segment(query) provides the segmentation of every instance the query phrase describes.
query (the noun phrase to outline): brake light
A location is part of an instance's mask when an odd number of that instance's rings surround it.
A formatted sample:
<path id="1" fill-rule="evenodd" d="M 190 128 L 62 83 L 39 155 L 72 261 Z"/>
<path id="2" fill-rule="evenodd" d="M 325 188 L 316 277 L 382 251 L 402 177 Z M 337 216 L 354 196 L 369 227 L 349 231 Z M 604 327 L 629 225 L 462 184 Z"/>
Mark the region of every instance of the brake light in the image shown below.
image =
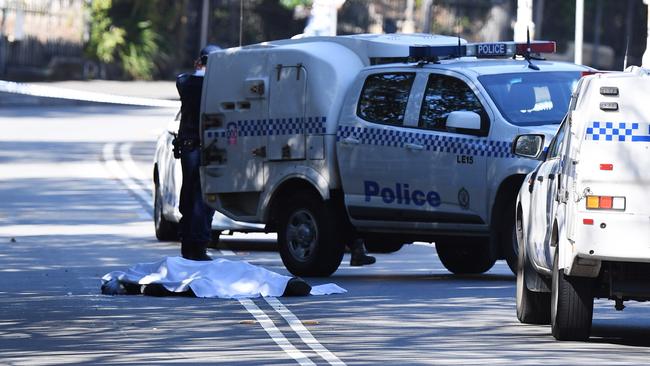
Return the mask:
<path id="1" fill-rule="evenodd" d="M 582 77 L 592 75 L 598 74 L 602 74 L 606 72 L 600 71 L 584 71 L 580 73 Z"/>
<path id="2" fill-rule="evenodd" d="M 613 197 L 607 196 L 601 196 L 599 199 L 599 208 L 606 209 L 612 209 Z"/>
<path id="3" fill-rule="evenodd" d="M 626 201 L 625 197 L 603 196 L 586 196 L 586 208 L 596 210 L 602 209 L 607 210 L 625 210 L 626 205 Z"/>

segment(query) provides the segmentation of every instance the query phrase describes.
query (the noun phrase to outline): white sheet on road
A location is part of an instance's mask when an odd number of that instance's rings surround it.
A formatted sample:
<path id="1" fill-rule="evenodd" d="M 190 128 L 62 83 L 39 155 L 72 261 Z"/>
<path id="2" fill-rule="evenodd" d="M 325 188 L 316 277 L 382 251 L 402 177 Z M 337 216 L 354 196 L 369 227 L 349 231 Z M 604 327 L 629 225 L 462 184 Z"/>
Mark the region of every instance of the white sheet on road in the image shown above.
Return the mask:
<path id="1" fill-rule="evenodd" d="M 260 266 L 252 265 L 244 261 L 233 261 L 221 258 L 216 258 L 212 261 L 194 261 L 185 259 L 181 257 L 167 257 L 161 261 L 149 263 L 141 263 L 129 268 L 126 272 L 120 271 L 111 272 L 102 277 L 102 281 L 107 282 L 115 278 L 122 283 L 145 284 L 157 283 L 174 292 L 182 292 L 191 288 L 197 297 L 242 298 L 250 298 L 264 296 L 278 297 L 282 295 L 288 282 L 291 277 L 282 275 L 268 270 Z M 335 284 L 325 284 L 312 287 L 311 295 L 323 295 L 348 292 Z"/>

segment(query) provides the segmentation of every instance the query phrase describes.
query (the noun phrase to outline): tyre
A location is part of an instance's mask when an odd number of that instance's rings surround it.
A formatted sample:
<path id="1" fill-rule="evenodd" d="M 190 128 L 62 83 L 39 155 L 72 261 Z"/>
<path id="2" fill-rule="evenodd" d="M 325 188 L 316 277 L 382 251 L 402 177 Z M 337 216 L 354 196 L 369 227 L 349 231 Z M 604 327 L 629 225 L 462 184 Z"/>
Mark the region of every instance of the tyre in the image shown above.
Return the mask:
<path id="1" fill-rule="evenodd" d="M 518 250 L 516 290 L 516 311 L 518 320 L 522 323 L 531 324 L 550 324 L 551 318 L 551 294 L 548 292 L 538 292 L 529 290 L 526 284 L 526 276 L 534 274 L 534 270 L 531 266 L 525 252 L 523 227 L 520 220 L 517 220 L 516 229 L 518 245 Z"/>
<path id="2" fill-rule="evenodd" d="M 154 225 L 156 238 L 160 241 L 178 241 L 178 224 L 167 220 L 163 214 L 163 203 L 161 189 L 158 182 L 154 182 Z"/>
<path id="3" fill-rule="evenodd" d="M 551 319 L 552 335 L 558 340 L 572 340 L 579 341 L 588 340 L 591 328 L 593 313 L 593 288 L 594 280 L 590 278 L 567 276 L 558 267 L 558 259 L 559 255 L 556 251 L 553 267 L 551 304 Z"/>
<path id="4" fill-rule="evenodd" d="M 496 261 L 496 254 L 489 242 L 488 238 L 461 238 L 463 237 L 454 238 L 450 237 L 436 243 L 436 249 L 440 260 L 446 269 L 455 274 L 476 274 L 483 273 L 491 269 Z"/>
<path id="5" fill-rule="evenodd" d="M 518 254 L 519 250 L 517 238 L 515 219 L 515 208 L 516 200 L 514 200 L 506 206 L 505 217 L 503 224 L 501 227 L 500 234 L 501 251 L 507 263 L 513 274 L 517 274 L 518 265 L 517 264 L 519 256 Z"/>
<path id="6" fill-rule="evenodd" d="M 280 254 L 285 267 L 295 276 L 329 276 L 337 270 L 343 258 L 345 243 L 340 233 L 343 226 L 340 222 L 341 215 L 337 215 L 332 204 L 323 201 L 314 195 L 305 193 L 299 193 L 289 199 L 287 207 L 283 212 L 278 230 L 278 241 Z"/>

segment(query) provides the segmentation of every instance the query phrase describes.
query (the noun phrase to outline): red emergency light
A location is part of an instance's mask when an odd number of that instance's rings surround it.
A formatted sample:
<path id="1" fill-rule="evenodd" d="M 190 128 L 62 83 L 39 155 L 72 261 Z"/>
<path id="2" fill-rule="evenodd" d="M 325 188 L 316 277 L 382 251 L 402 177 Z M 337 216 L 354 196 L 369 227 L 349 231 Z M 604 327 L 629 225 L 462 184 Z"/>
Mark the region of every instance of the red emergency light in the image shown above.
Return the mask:
<path id="1" fill-rule="evenodd" d="M 552 41 L 535 41 L 530 43 L 530 46 L 526 43 L 516 43 L 516 51 L 517 55 L 523 55 L 527 52 L 534 53 L 556 53 L 556 43 Z"/>

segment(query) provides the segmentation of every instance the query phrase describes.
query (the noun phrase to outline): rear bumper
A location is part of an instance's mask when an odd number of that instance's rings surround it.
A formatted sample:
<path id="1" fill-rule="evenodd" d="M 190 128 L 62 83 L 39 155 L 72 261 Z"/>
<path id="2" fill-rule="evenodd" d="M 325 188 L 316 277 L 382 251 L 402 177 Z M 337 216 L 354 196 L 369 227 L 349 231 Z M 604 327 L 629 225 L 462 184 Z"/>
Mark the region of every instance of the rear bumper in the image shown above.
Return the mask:
<path id="1" fill-rule="evenodd" d="M 576 257 L 601 261 L 630 262 L 641 262 L 650 263 L 650 216 L 621 213 L 587 212 L 577 214 L 576 230 L 575 230 L 573 254 Z M 594 221 L 591 225 L 584 224 L 583 219 L 590 219 Z"/>

